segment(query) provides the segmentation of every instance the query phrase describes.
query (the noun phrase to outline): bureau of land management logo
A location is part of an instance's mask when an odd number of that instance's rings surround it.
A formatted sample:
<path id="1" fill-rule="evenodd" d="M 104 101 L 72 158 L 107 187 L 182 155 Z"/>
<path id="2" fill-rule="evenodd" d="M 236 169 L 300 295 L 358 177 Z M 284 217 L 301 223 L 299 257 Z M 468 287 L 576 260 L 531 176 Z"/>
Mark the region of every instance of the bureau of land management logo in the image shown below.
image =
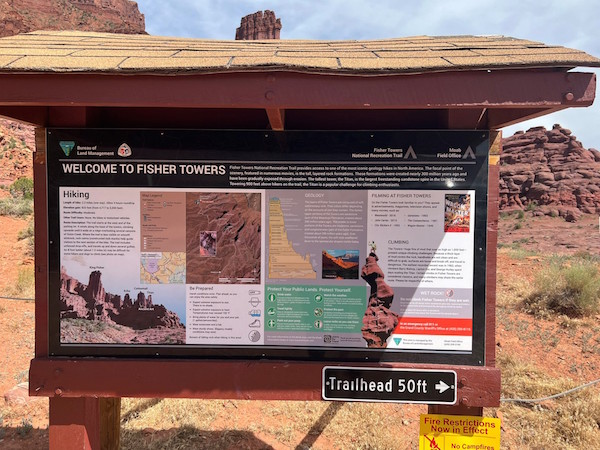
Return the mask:
<path id="1" fill-rule="evenodd" d="M 68 157 L 74 148 L 75 146 L 75 142 L 73 141 L 60 141 L 59 144 L 65 155 Z"/>
<path id="2" fill-rule="evenodd" d="M 120 145 L 118 149 L 117 154 L 122 157 L 126 157 L 131 156 L 132 152 L 132 151 L 129 145 L 125 143 L 124 143 Z"/>

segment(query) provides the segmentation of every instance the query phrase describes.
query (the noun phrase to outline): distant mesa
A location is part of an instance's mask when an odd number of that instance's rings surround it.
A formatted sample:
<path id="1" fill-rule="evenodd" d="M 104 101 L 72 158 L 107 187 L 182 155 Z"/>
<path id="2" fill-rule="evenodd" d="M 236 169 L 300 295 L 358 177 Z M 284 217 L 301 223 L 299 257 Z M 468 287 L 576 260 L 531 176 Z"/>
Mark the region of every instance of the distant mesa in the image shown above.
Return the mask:
<path id="1" fill-rule="evenodd" d="M 236 30 L 235 40 L 265 40 L 280 39 L 280 31 L 282 27 L 281 20 L 276 17 L 274 11 L 266 10 L 250 14 L 242 18 L 240 26 Z"/>
<path id="2" fill-rule="evenodd" d="M 102 284 L 100 271 L 91 271 L 87 285 L 83 284 L 76 279 L 68 275 L 63 267 L 61 274 L 60 300 L 61 306 L 61 319 L 84 319 L 92 321 L 121 325 L 135 330 L 158 329 L 185 329 L 176 313 L 172 312 L 162 305 L 154 303 L 151 295 L 146 296 L 144 292 L 138 292 L 134 301 L 127 292 L 124 297 L 106 292 Z"/>
<path id="3" fill-rule="evenodd" d="M 535 215 L 561 216 L 568 221 L 575 221 L 583 214 L 600 214 L 600 151 L 593 149 L 586 149 L 569 130 L 557 124 L 550 130 L 540 127 L 531 128 L 525 132 L 518 132 L 512 136 L 503 140 L 503 148 L 500 160 L 500 209 L 506 211 L 531 209 Z"/>

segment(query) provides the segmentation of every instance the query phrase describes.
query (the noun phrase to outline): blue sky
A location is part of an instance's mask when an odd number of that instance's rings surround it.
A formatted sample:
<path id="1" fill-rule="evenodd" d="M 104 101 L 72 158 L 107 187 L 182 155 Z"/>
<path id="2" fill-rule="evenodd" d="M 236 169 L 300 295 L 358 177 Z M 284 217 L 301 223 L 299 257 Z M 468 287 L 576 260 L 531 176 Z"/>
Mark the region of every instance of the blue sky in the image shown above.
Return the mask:
<path id="1" fill-rule="evenodd" d="M 600 6 L 596 0 L 549 0 L 542 2 L 535 0 L 452 0 L 296 0 L 292 1 L 270 0 L 137 0 L 141 12 L 145 14 L 147 31 L 154 35 L 217 39 L 233 39 L 242 16 L 261 10 L 272 9 L 282 21 L 281 39 L 373 39 L 425 35 L 503 35 L 583 50 L 596 57 L 600 57 L 600 40 L 597 35 L 600 28 Z M 592 107 L 571 109 L 532 120 L 504 130 L 506 136 L 511 135 L 514 131 L 540 125 L 550 128 L 556 122 L 572 130 L 585 147 L 600 148 L 600 99 Z M 578 71 L 594 72 L 600 76 L 600 71 L 582 67 Z"/>

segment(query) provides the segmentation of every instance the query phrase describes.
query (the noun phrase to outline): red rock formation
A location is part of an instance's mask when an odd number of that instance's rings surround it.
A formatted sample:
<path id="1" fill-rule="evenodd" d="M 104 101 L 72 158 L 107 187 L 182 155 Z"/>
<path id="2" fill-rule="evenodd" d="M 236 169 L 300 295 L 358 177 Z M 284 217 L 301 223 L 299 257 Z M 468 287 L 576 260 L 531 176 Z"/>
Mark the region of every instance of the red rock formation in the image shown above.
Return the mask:
<path id="1" fill-rule="evenodd" d="M 280 39 L 280 31 L 282 27 L 281 20 L 276 18 L 275 13 L 269 10 L 265 10 L 264 12 L 260 11 L 246 16 L 241 19 L 240 27 L 236 29 L 235 40 L 259 40 Z"/>
<path id="2" fill-rule="evenodd" d="M 5 0 L 0 3 L 0 36 L 8 36 L 38 30 L 75 30 L 133 34 L 145 34 L 145 18 L 139 11 L 137 3 L 127 0 Z"/>
<path id="3" fill-rule="evenodd" d="M 558 125 L 554 125 L 553 130 L 547 130 L 543 127 L 536 127 L 516 134 L 503 140 L 503 151 L 500 161 L 500 210 L 535 209 L 534 213 L 540 215 L 544 214 L 563 217 L 567 220 L 574 221 L 583 213 L 592 214 L 600 213 L 600 152 L 594 149 L 585 149 L 572 133 Z"/>
<path id="4" fill-rule="evenodd" d="M 361 330 L 369 348 L 385 348 L 387 344 L 386 342 L 398 323 L 399 319 L 398 315 L 389 309 L 393 300 L 394 293 L 392 288 L 384 281 L 384 276 L 383 272 L 377 263 L 378 259 L 375 253 L 370 253 L 361 271 L 361 277 L 371 286 L 369 302 L 363 318 L 363 326 Z"/>
<path id="5" fill-rule="evenodd" d="M 107 32 L 131 34 L 145 34 L 145 23 L 144 16 L 138 9 L 137 3 L 127 0 L 0 0 L 0 37 L 8 36 L 38 30 L 72 30 Z M 7 120 L 0 119 L 0 185 L 8 185 L 20 177 L 32 177 L 32 154 L 34 147 L 34 127 Z"/>
<path id="6" fill-rule="evenodd" d="M 63 267 L 61 271 L 61 288 L 60 292 L 61 304 L 61 318 L 81 318 L 90 320 L 114 323 L 138 330 L 153 328 L 185 328 L 177 315 L 162 305 L 154 305 L 150 294 L 147 298 L 143 292 L 138 293 L 136 301 L 132 304 L 129 294 L 125 294 L 123 303 L 120 296 L 106 293 L 101 280 L 101 271 L 93 271 L 90 275 L 88 285 L 84 285 L 74 278 L 68 275 Z"/>
<path id="7" fill-rule="evenodd" d="M 33 173 L 32 168 L 32 159 L 34 144 L 34 136 L 33 127 L 6 120 L 0 119 L 0 185 L 9 185 L 19 178 L 24 177 L 31 178 Z"/>

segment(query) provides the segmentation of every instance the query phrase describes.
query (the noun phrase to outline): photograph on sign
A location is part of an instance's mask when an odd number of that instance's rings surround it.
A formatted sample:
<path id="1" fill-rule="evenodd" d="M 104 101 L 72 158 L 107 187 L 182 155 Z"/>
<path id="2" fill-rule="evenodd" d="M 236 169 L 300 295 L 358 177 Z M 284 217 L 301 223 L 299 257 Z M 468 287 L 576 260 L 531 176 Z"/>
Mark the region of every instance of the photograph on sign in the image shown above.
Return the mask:
<path id="1" fill-rule="evenodd" d="M 50 340 L 52 355 L 155 355 L 247 357 L 285 357 L 297 359 L 424 361 L 483 365 L 488 134 L 481 132 L 420 131 L 336 132 L 256 132 L 250 131 L 49 129 L 48 134 L 48 180 L 50 292 Z"/>

